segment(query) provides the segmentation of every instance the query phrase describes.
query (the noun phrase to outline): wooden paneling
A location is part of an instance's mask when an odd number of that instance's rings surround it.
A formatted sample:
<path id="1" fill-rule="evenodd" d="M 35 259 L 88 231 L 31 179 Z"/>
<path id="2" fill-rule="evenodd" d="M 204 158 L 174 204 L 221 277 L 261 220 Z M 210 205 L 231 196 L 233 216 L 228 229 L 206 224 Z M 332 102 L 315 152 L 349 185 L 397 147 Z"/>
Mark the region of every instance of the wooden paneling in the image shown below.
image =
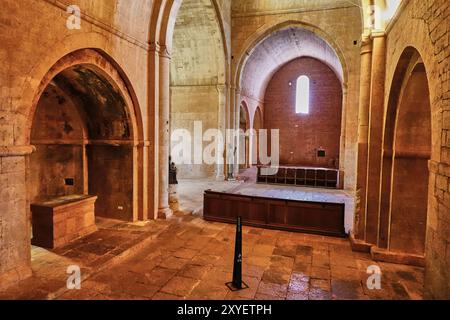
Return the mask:
<path id="1" fill-rule="evenodd" d="M 231 223 L 235 223 L 238 216 L 241 216 L 245 225 L 275 229 L 293 231 L 315 233 L 336 236 L 345 236 L 344 220 L 345 204 L 309 202 L 276 199 L 214 192 L 210 191 L 206 191 L 204 197 L 204 216 L 205 220 Z"/>

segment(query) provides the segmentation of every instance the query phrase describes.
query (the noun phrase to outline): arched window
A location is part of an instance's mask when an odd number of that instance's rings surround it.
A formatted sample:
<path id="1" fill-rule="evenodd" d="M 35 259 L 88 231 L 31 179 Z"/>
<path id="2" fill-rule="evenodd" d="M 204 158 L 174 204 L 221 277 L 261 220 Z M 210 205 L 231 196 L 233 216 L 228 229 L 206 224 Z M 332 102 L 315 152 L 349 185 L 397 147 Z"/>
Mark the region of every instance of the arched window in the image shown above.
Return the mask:
<path id="1" fill-rule="evenodd" d="M 302 75 L 297 79 L 296 94 L 296 113 L 299 114 L 309 114 L 310 94 L 310 81 L 308 77 L 304 75 Z"/>

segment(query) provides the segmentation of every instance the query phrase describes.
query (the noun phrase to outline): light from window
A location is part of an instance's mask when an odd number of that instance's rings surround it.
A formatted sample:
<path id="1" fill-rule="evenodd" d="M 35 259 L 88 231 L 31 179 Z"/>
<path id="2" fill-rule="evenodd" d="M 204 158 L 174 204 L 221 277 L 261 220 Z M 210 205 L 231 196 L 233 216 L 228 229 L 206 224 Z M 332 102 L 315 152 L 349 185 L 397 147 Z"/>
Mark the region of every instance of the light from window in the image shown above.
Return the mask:
<path id="1" fill-rule="evenodd" d="M 297 80 L 296 97 L 296 113 L 299 114 L 309 114 L 310 94 L 310 81 L 308 77 L 303 75 L 304 76 L 300 76 Z"/>

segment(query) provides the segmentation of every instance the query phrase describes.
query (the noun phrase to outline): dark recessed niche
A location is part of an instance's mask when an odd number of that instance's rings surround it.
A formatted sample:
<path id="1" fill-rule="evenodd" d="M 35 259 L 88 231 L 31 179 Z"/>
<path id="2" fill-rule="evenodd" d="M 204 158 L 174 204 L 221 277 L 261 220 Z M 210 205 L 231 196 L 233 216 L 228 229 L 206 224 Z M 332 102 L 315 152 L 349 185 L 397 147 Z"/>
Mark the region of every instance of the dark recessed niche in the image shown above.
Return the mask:
<path id="1" fill-rule="evenodd" d="M 359 43 L 358 42 L 357 40 L 354 40 L 353 43 L 355 46 Z"/>
<path id="2" fill-rule="evenodd" d="M 72 178 L 66 178 L 65 181 L 65 185 L 68 186 L 74 186 L 74 179 Z"/>
<path id="3" fill-rule="evenodd" d="M 317 157 L 321 158 L 326 157 L 326 151 L 324 150 L 318 150 L 317 155 Z"/>

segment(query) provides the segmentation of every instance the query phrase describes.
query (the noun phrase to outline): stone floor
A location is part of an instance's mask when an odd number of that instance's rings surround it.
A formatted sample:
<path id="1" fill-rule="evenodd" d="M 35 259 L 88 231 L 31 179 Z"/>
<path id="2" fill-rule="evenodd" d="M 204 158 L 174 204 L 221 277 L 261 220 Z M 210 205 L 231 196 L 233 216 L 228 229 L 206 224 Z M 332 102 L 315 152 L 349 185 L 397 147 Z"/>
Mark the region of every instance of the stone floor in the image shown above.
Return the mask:
<path id="1" fill-rule="evenodd" d="M 368 254 L 351 252 L 348 240 L 321 236 L 244 227 L 243 246 L 244 259 L 243 266 L 244 280 L 251 288 L 238 292 L 230 292 L 224 284 L 231 281 L 234 246 L 235 226 L 206 222 L 201 217 L 191 214 L 186 208 L 196 209 L 201 201 L 202 191 L 216 184 L 211 182 L 182 182 L 180 189 L 181 206 L 183 210 L 167 221 L 159 221 L 142 224 L 126 224 L 115 221 L 102 221 L 100 231 L 89 238 L 82 239 L 61 250 L 51 252 L 38 248 L 33 249 L 33 266 L 34 276 L 15 287 L 0 293 L 0 299 L 166 299 L 254 299 L 258 300 L 277 299 L 304 300 L 337 299 L 422 299 L 423 268 L 373 262 Z M 65 286 L 67 277 L 66 268 L 74 264 L 81 267 L 83 279 L 81 290 L 67 290 Z M 368 277 L 367 268 L 373 265 L 379 266 L 382 272 L 381 281 L 381 290 L 369 290 L 366 284 Z M 229 190 L 238 187 L 238 183 L 221 186 Z"/>

